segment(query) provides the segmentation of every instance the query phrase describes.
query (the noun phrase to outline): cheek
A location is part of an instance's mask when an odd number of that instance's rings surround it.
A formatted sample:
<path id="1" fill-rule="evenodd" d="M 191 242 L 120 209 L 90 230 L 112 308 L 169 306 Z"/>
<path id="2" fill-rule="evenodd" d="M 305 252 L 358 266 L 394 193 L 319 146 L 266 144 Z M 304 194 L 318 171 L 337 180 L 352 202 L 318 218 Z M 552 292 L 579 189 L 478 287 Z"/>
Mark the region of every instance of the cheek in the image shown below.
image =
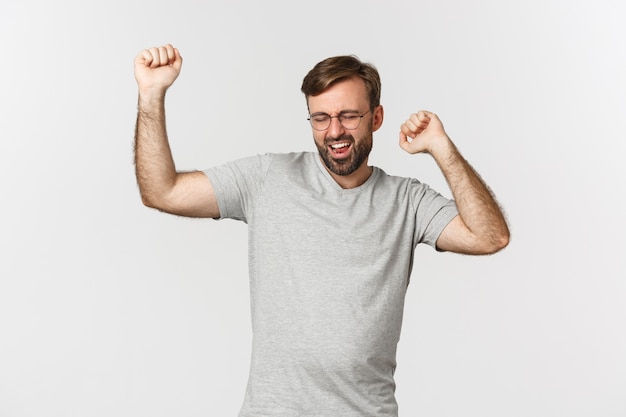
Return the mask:
<path id="1" fill-rule="evenodd" d="M 320 132 L 314 131 L 313 134 L 314 141 L 319 144 L 322 145 L 324 144 L 325 135 L 324 134 Z"/>
<path id="2" fill-rule="evenodd" d="M 361 141 L 368 140 L 371 135 L 372 135 L 372 131 L 371 126 L 370 126 L 364 125 L 366 126 L 360 126 L 357 132 L 356 130 L 353 137 L 360 139 Z"/>

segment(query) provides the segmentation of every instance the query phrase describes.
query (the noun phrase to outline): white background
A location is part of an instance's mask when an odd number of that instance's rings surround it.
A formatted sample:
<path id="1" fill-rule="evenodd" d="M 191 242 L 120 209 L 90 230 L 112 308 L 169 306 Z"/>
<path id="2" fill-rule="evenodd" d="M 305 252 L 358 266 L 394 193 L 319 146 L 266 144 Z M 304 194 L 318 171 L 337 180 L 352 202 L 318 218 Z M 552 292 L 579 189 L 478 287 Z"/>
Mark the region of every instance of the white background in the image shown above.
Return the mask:
<path id="1" fill-rule="evenodd" d="M 370 161 L 392 174 L 414 176 L 449 195 L 448 188 L 432 160 L 426 155 L 408 156 L 397 146 L 398 128 L 409 114 L 423 108 L 437 112 L 457 146 L 493 189 L 510 219 L 513 238 L 508 249 L 490 258 L 440 254 L 427 247 L 418 247 L 398 354 L 397 395 L 402 416 L 582 416 L 626 416 L 626 290 L 625 235 L 626 67 L 626 6 L 620 1 L 366 1 L 264 2 L 242 1 L 3 1 L 0 6 L 0 186 L 0 416 L 236 416 L 247 381 L 250 341 L 245 225 L 231 221 L 190 220 L 166 215 L 141 206 L 131 158 L 137 95 L 132 63 L 140 49 L 169 42 L 180 48 L 185 61 L 181 75 L 167 96 L 168 129 L 178 169 L 200 169 L 255 153 L 314 150 L 300 85 L 303 76 L 319 60 L 335 54 L 354 54 L 375 64 L 381 72 L 386 120 L 376 139 Z"/>

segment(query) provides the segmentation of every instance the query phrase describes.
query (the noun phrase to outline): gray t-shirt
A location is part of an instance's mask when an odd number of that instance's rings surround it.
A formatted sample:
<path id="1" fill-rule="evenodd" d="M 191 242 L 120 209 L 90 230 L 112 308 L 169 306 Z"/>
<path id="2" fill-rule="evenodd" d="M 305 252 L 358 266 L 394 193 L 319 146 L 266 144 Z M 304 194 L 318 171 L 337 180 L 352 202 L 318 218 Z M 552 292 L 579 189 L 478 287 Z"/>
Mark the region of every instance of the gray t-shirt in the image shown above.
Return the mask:
<path id="1" fill-rule="evenodd" d="M 253 338 L 251 366 L 245 398 L 239 417 L 273 417 L 326 416 L 330 417 L 397 416 L 394 375 L 396 364 L 396 349 L 400 334 L 405 294 L 413 264 L 414 249 L 420 242 L 434 246 L 440 233 L 457 213 L 455 203 L 414 179 L 390 176 L 375 166 L 369 180 L 357 188 L 343 189 L 333 180 L 315 152 L 255 156 L 205 170 L 213 186 L 222 218 L 238 219 L 247 223 L 249 232 L 249 265 Z"/>

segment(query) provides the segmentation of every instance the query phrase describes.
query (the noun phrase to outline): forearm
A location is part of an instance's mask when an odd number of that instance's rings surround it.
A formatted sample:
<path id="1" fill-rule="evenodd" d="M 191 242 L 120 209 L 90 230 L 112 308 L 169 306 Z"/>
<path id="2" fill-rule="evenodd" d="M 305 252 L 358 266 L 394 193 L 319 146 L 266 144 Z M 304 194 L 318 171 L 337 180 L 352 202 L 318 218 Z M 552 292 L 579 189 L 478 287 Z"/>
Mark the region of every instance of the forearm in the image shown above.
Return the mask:
<path id="1" fill-rule="evenodd" d="M 440 141 L 438 146 L 431 153 L 445 177 L 449 185 L 456 203 L 461 219 L 467 228 L 475 246 L 480 252 L 492 253 L 506 246 L 509 239 L 509 231 L 505 217 L 499 205 L 488 187 L 478 174 L 460 153 L 452 141 L 448 138 Z"/>
<path id="2" fill-rule="evenodd" d="M 135 138 L 135 164 L 137 180 L 143 202 L 148 206 L 157 207 L 159 203 L 174 186 L 176 179 L 176 170 L 167 136 L 164 105 L 165 90 L 154 92 L 140 92 L 139 96 L 138 105 Z"/>

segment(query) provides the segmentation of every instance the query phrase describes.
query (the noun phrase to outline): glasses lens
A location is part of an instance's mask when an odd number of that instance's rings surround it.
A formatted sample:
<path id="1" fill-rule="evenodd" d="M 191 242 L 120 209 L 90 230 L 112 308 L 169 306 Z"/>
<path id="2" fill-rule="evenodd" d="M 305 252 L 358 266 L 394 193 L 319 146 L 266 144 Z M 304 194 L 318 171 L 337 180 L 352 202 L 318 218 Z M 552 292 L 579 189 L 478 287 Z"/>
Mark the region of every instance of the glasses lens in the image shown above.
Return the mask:
<path id="1" fill-rule="evenodd" d="M 330 124 L 331 117 L 329 115 L 325 114 L 317 114 L 312 116 L 311 116 L 309 120 L 313 128 L 317 130 L 324 130 L 328 128 Z"/>
<path id="2" fill-rule="evenodd" d="M 357 112 L 349 112 L 343 113 L 337 116 L 331 116 L 327 114 L 323 113 L 315 114 L 310 116 L 309 120 L 313 128 L 317 130 L 324 130 L 328 129 L 331 123 L 331 118 L 337 118 L 339 122 L 345 129 L 352 130 L 356 129 L 359 127 L 362 117 L 370 111 L 368 111 L 362 115 Z"/>
<path id="3" fill-rule="evenodd" d="M 357 113 L 346 113 L 339 116 L 339 118 L 340 122 L 344 128 L 351 130 L 358 128 L 359 125 L 361 120 L 361 116 Z"/>

